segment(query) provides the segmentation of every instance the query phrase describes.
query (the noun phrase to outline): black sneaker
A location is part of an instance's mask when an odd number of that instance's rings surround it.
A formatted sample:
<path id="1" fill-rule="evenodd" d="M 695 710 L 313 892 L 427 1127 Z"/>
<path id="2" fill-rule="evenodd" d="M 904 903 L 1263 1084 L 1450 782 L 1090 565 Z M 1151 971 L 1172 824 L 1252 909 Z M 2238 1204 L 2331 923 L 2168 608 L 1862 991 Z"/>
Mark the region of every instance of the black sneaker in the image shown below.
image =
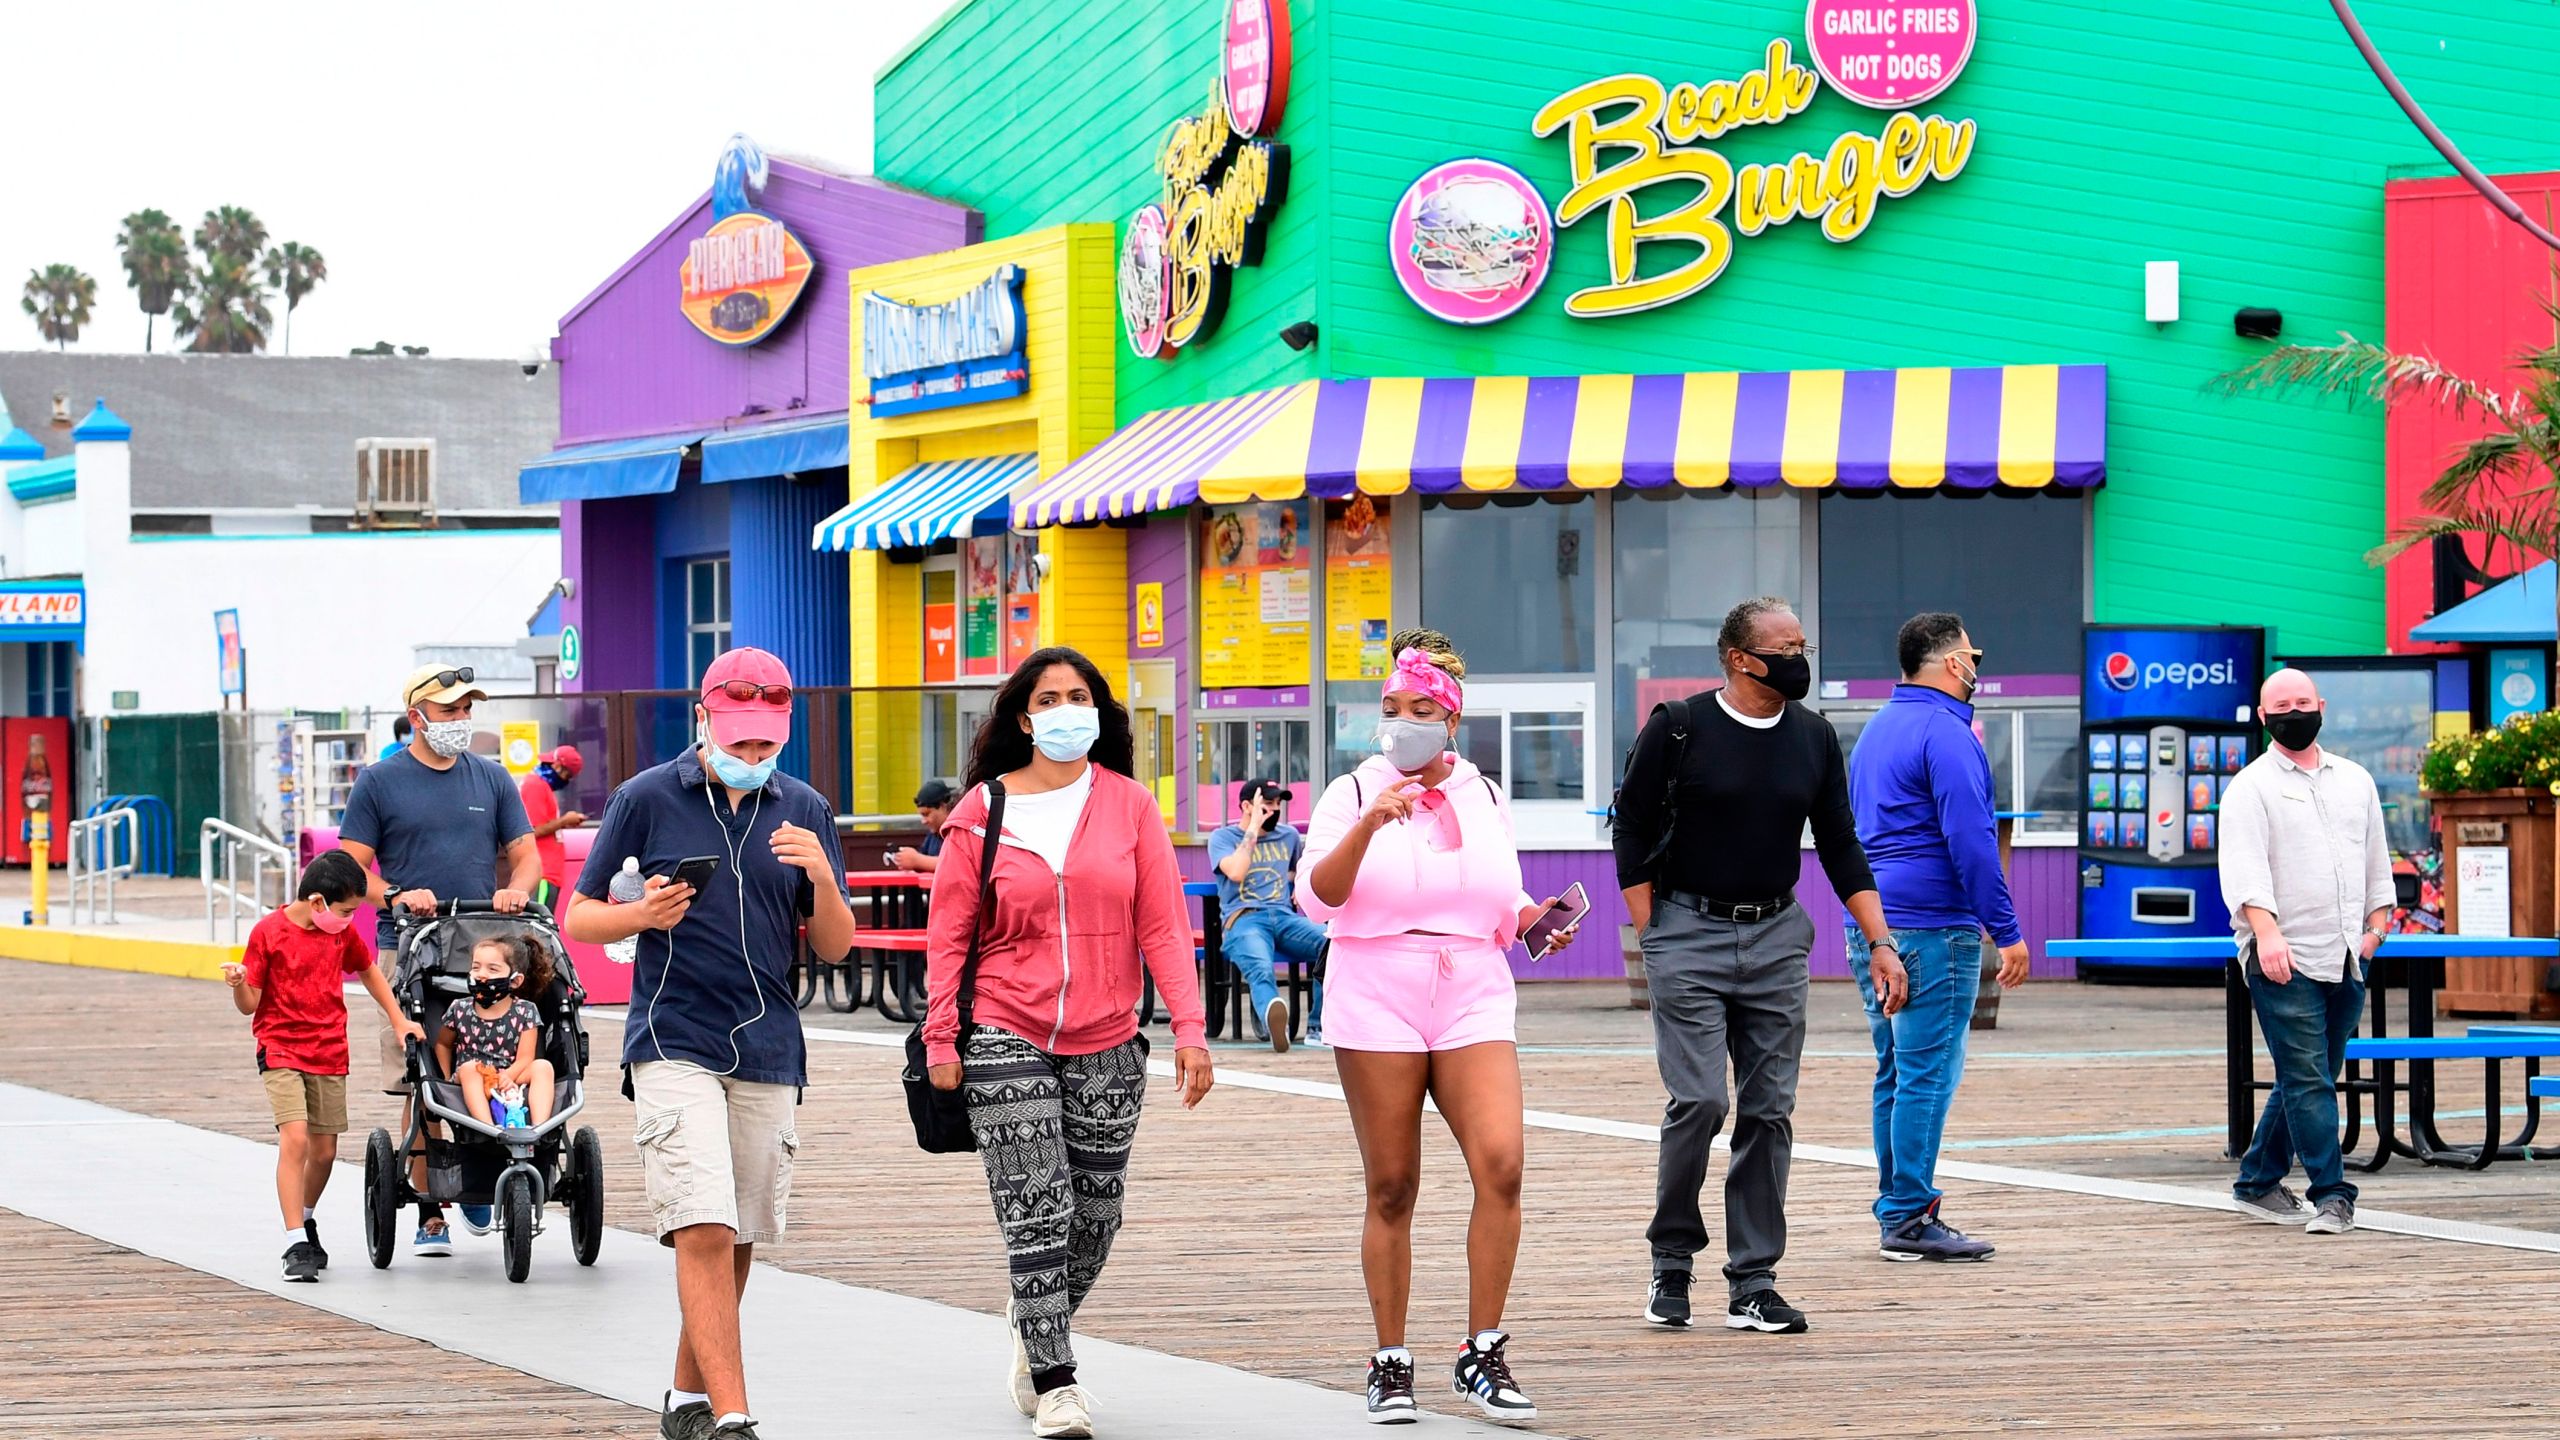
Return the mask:
<path id="1" fill-rule="evenodd" d="M 1686 1329 L 1692 1322 L 1691 1296 L 1692 1272 L 1687 1269 L 1654 1272 L 1644 1317 L 1650 1324 Z"/>
<path id="2" fill-rule="evenodd" d="M 1990 1243 L 1973 1239 L 1939 1219 L 1934 1211 L 1924 1211 L 1900 1228 L 1884 1236 L 1880 1242 L 1879 1253 L 1884 1260 L 1902 1262 L 1979 1262 L 1989 1259 L 1997 1249 Z"/>
<path id="3" fill-rule="evenodd" d="M 1726 1324 L 1731 1329 L 1790 1334 L 1806 1332 L 1810 1327 L 1805 1313 L 1787 1304 L 1774 1289 L 1763 1289 L 1734 1299 L 1730 1302 Z"/>
<path id="4" fill-rule="evenodd" d="M 289 1282 L 317 1282 L 319 1267 L 316 1249 L 307 1239 L 290 1244 L 283 1257 L 283 1278 Z"/>
<path id="5" fill-rule="evenodd" d="M 1496 1330 L 1492 1344 L 1480 1347 L 1473 1336 L 1463 1345 L 1454 1369 L 1454 1391 L 1471 1399 L 1483 1414 L 1500 1421 L 1534 1421 L 1538 1410 L 1512 1378 L 1505 1357 L 1508 1335 Z"/>
<path id="6" fill-rule="evenodd" d="M 1414 1368 L 1411 1360 L 1379 1355 L 1370 1359 L 1367 1377 L 1367 1420 L 1373 1424 L 1408 1424 L 1417 1422 L 1418 1414 L 1414 1391 Z"/>
<path id="7" fill-rule="evenodd" d="M 303 1229 L 307 1240 L 317 1257 L 317 1269 L 326 1270 L 329 1265 L 329 1255 L 321 1243 L 315 1219 L 306 1219 Z"/>
<path id="8" fill-rule="evenodd" d="M 757 1429 L 757 1423 L 751 1419 L 742 1419 L 719 1424 L 709 1432 L 717 1440 L 760 1440 Z"/>
<path id="9" fill-rule="evenodd" d="M 714 1416 L 707 1401 L 690 1402 L 680 1406 L 672 1405 L 672 1391 L 663 1398 L 660 1431 L 661 1440 L 706 1440 L 714 1431 Z"/>

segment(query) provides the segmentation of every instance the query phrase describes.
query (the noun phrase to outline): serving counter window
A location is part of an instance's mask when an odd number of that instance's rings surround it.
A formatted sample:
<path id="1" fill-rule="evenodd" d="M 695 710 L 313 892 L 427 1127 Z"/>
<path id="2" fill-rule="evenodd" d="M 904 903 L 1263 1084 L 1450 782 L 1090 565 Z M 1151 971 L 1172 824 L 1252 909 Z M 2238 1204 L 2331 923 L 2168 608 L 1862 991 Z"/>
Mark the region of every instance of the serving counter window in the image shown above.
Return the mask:
<path id="1" fill-rule="evenodd" d="M 1425 496 L 1421 528 L 1421 623 L 1445 632 L 1465 655 L 1472 676 L 1587 674 L 1595 668 L 1594 542 L 1598 504 L 1587 493 L 1516 493 L 1481 496 Z"/>
<path id="2" fill-rule="evenodd" d="M 1965 616 L 1974 644 L 1986 652 L 1985 673 L 2003 676 L 2076 676 L 2079 668 L 2083 603 L 2084 501 L 2072 496 L 1951 491 L 1902 494 L 1827 492 L 1819 504 L 1821 675 L 1824 681 L 1895 680 L 1901 675 L 1894 645 L 1900 625 L 1914 614 L 1941 610 Z"/>
<path id="3" fill-rule="evenodd" d="M 2016 824 L 2013 837 L 2017 844 L 2068 846 L 2077 843 L 2081 802 L 2080 785 L 2079 714 L 2073 702 L 2062 700 L 2013 705 L 1977 704 L 1975 719 L 1991 765 L 1996 809 L 2034 813 Z M 1820 707 L 1841 738 L 1844 754 L 1853 752 L 1860 735 L 1881 705 L 1877 701 L 1852 704 L 1827 704 Z"/>

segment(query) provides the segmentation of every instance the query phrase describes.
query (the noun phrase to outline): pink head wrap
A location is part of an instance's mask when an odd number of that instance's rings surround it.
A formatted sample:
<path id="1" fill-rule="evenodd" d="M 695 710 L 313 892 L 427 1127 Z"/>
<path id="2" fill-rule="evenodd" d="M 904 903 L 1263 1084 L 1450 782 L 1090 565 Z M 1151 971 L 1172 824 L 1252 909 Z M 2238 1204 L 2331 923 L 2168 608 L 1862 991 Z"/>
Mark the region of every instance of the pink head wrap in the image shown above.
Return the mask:
<path id="1" fill-rule="evenodd" d="M 1412 693 L 1432 700 L 1451 713 L 1463 712 L 1461 683 L 1446 671 L 1431 663 L 1419 648 L 1409 647 L 1397 654 L 1394 669 L 1384 686 L 1385 694 Z"/>

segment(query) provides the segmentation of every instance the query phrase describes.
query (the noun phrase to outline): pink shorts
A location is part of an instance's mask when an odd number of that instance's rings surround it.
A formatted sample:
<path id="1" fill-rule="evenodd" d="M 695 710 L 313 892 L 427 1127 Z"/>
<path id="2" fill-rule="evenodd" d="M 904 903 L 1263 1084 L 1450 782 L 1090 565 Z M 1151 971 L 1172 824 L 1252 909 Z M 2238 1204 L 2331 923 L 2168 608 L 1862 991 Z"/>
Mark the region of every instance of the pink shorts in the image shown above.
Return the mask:
<path id="1" fill-rule="evenodd" d="M 1489 941 L 1417 934 L 1374 938 L 1336 938 L 1332 943 L 1324 981 L 1324 1030 L 1327 1044 L 1341 1050 L 1408 1053 L 1448 1051 L 1485 1042 L 1515 1042 L 1516 994 L 1506 952 Z"/>

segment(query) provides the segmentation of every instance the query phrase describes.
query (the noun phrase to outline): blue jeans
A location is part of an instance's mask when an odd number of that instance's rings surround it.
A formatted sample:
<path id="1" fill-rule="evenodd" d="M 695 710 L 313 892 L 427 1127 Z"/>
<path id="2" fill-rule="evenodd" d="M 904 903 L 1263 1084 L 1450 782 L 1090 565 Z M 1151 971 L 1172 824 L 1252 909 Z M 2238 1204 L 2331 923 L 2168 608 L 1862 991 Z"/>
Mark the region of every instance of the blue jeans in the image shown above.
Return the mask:
<path id="1" fill-rule="evenodd" d="M 1963 1068 L 1968 1032 L 1980 984 L 1983 941 L 1980 929 L 1895 930 L 1892 934 L 1909 979 L 1905 1008 L 1887 1018 L 1870 974 L 1868 942 L 1854 931 L 1848 939 L 1849 960 L 1863 999 L 1878 1063 L 1873 1095 L 1873 1142 L 1879 1170 L 1879 1197 L 1872 1208 L 1888 1236 L 1937 1203 L 1942 1194 L 1933 1181 L 1947 1119 Z"/>
<path id="2" fill-rule="evenodd" d="M 1322 953 L 1328 937 L 1324 928 L 1293 911 L 1276 908 L 1256 908 L 1237 912 L 1223 923 L 1223 953 L 1244 979 L 1250 991 L 1252 1023 L 1259 1026 L 1271 1000 L 1279 993 L 1274 977 L 1275 956 L 1311 965 Z M 1312 996 L 1307 1024 L 1311 1029 L 1320 1026 L 1321 987 Z"/>
<path id="3" fill-rule="evenodd" d="M 2234 1196 L 2253 1197 L 2266 1193 L 2284 1180 L 2298 1159 L 2309 1181 L 2309 1197 L 2314 1204 L 2334 1196 L 2353 1204 L 2359 1191 L 2344 1178 L 2336 1084 L 2346 1042 L 2354 1033 L 2364 1010 L 2365 987 L 2352 958 L 2339 982 L 2322 982 L 2295 973 L 2285 985 L 2273 985 L 2248 962 L 2248 984 L 2253 1007 L 2274 1063 L 2276 1082 L 2234 1184 Z"/>

